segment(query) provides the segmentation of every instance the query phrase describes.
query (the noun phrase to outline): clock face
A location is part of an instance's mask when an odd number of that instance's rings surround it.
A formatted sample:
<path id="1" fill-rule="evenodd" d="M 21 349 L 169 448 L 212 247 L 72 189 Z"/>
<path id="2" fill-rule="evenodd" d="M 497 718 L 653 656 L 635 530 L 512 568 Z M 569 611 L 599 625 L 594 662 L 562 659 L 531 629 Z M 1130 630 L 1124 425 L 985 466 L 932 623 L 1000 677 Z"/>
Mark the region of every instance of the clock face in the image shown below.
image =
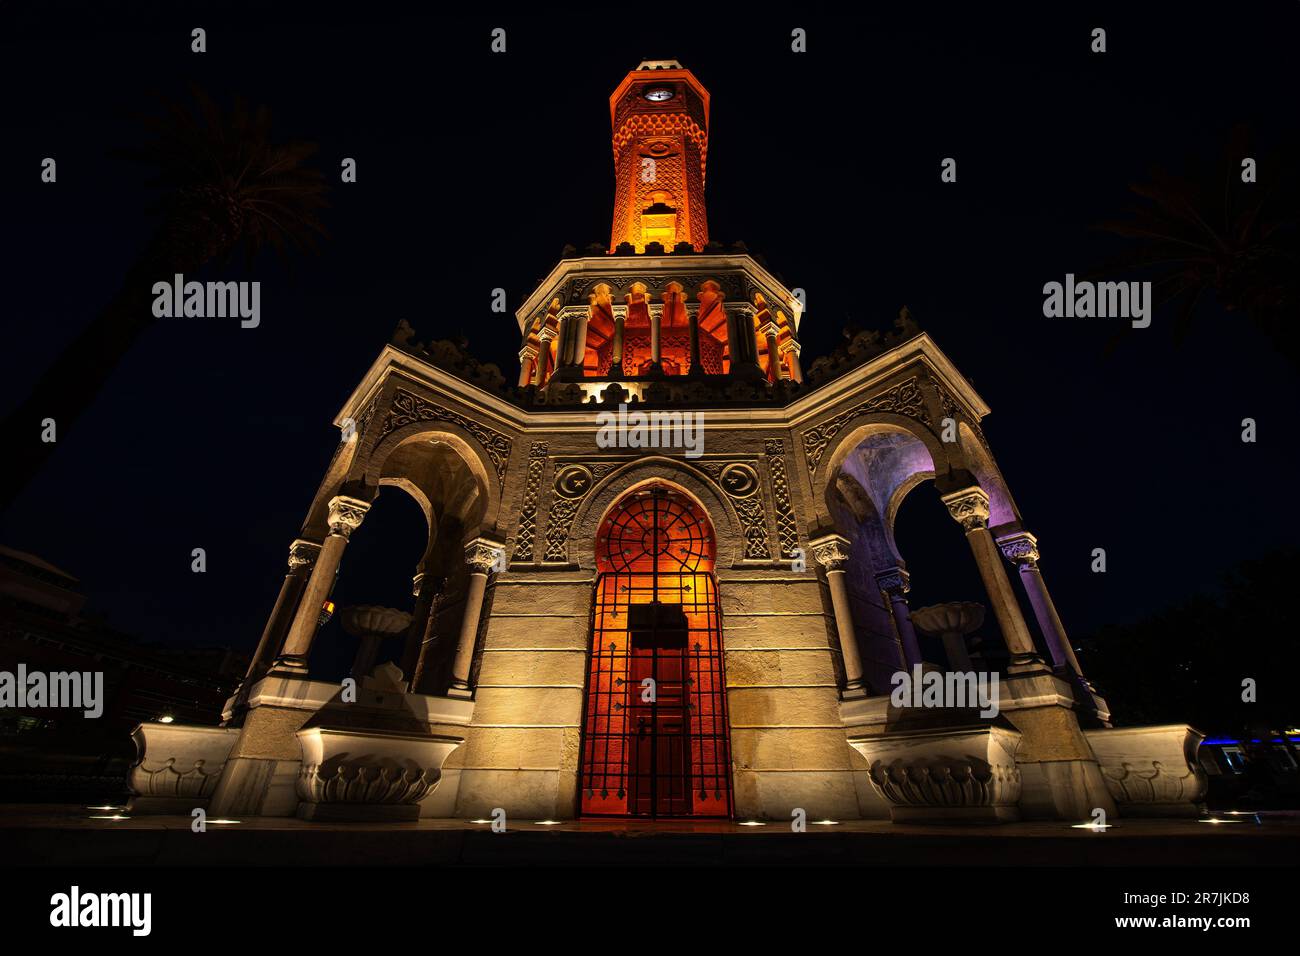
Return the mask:
<path id="1" fill-rule="evenodd" d="M 660 87 L 650 89 L 645 92 L 643 97 L 652 102 L 661 102 L 666 101 L 672 98 L 675 93 L 670 89 Z"/>

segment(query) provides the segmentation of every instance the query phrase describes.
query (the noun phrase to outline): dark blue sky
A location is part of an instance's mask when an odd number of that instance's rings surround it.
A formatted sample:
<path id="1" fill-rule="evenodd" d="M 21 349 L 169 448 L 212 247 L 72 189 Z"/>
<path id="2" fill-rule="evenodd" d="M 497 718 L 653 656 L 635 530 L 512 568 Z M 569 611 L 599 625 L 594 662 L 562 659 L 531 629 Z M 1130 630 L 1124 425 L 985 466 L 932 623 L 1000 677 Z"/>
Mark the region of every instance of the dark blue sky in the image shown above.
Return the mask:
<path id="1" fill-rule="evenodd" d="M 319 163 L 334 183 L 342 157 L 358 159 L 359 183 L 333 187 L 324 252 L 287 273 L 269 258 L 250 277 L 230 268 L 220 276 L 262 280 L 262 327 L 243 331 L 235 321 L 160 321 L 147 333 L 18 504 L 0 519 L 0 542 L 36 553 L 82 578 L 93 604 L 119 627 L 149 640 L 253 647 L 284 572 L 284 557 L 338 438 L 330 420 L 402 317 L 426 339 L 466 333 L 476 354 L 514 376 L 517 327 L 489 309 L 491 288 L 506 287 L 512 310 L 553 265 L 563 245 L 608 240 L 613 179 L 606 97 L 640 58 L 679 58 L 713 93 L 707 194 L 712 237 L 744 241 L 789 285 L 807 289 L 803 365 L 837 345 L 845 319 L 886 329 L 904 303 L 993 407 L 984 427 L 1030 528 L 1042 538 L 1044 573 L 1074 634 L 1153 611 L 1213 585 L 1228 566 L 1298 540 L 1296 510 L 1284 496 L 1293 466 L 1297 374 L 1243 319 L 1206 304 L 1187 343 L 1176 347 L 1166 317 L 1104 356 L 1115 321 L 1043 319 L 1042 284 L 1088 270 L 1122 246 L 1092 228 L 1132 204 L 1126 187 L 1158 164 L 1176 170 L 1215 160 L 1232 125 L 1248 121 L 1265 144 L 1295 134 L 1294 5 L 1226 6 L 1210 15 L 1171 5 L 1139 22 L 1089 5 L 1085 14 L 1027 19 L 926 16 L 911 23 L 812 13 L 654 21 L 651 13 L 479 18 L 386 16 L 379 5 L 338 14 L 174 12 L 171 4 L 141 4 L 129 12 L 8 13 L 0 48 L 8 80 L 5 347 L 0 352 L 0 405 L 15 405 L 66 343 L 110 298 L 152 229 L 144 171 L 108 154 L 139 140 L 128 114 L 148 109 L 152 89 L 180 97 L 193 81 L 225 103 L 236 93 L 271 108 L 279 135 L 320 142 Z M 346 555 L 339 600 L 406 605 L 424 531 L 415 505 L 387 491 Z M 914 604 L 978 596 L 958 530 L 921 491 L 901 514 L 898 541 L 913 571 Z M 1108 27 L 1110 52 L 1090 55 L 1088 31 Z M 58 158 L 58 185 L 39 183 L 40 158 Z M 209 53 L 189 53 L 189 29 L 207 27 Z M 508 54 L 489 54 L 491 27 L 508 29 Z M 809 30 L 809 53 L 789 53 L 791 27 Z M 958 158 L 958 183 L 940 184 L 939 160 Z M 1089 573 L 1092 548 L 1107 548 L 1110 573 Z M 207 548 L 209 573 L 189 572 L 191 548 Z M 1259 443 L 1240 442 L 1241 418 L 1259 420 Z"/>

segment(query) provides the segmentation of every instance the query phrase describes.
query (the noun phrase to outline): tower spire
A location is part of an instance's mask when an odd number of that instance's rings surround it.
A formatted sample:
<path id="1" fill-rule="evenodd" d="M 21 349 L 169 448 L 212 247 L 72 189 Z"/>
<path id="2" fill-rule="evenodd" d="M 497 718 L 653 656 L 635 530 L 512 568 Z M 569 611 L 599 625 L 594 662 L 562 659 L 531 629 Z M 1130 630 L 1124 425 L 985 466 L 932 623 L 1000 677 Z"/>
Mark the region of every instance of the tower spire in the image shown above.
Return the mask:
<path id="1" fill-rule="evenodd" d="M 648 242 L 660 242 L 668 252 L 684 241 L 700 252 L 708 241 L 704 194 L 709 115 L 709 93 L 695 77 L 676 60 L 646 60 L 629 73 L 610 97 L 612 136 L 616 178 L 615 201 L 610 251 L 627 242 L 643 253 Z"/>

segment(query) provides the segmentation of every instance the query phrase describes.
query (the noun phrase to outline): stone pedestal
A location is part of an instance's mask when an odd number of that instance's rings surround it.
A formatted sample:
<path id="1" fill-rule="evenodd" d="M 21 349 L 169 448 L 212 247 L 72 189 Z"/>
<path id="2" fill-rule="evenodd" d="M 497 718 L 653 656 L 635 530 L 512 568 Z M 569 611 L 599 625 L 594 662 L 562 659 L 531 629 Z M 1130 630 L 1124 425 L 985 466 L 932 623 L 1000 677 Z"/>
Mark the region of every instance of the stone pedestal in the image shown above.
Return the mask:
<path id="1" fill-rule="evenodd" d="M 1092 819 L 1093 811 L 1100 808 L 1111 818 L 1118 813 L 1089 744 L 1080 727 L 1075 713 L 1073 692 L 1069 684 L 1055 675 L 1039 673 L 1010 676 L 999 683 L 999 710 L 1023 736 L 1016 758 L 1022 777 L 1021 812 L 1025 819 L 1051 819 L 1081 822 Z"/>
<path id="2" fill-rule="evenodd" d="M 1018 820 L 1021 779 L 1014 755 L 1022 736 L 1016 731 L 989 725 L 852 737 L 848 742 L 867 762 L 872 785 L 889 806 L 893 822 L 960 823 L 1000 823 Z"/>
<path id="3" fill-rule="evenodd" d="M 1200 813 L 1199 804 L 1207 790 L 1207 779 L 1197 760 L 1197 750 L 1205 735 L 1185 724 L 1091 730 L 1084 732 L 1100 766 L 1104 781 L 1122 814 L 1136 816 L 1192 816 Z"/>
<path id="4" fill-rule="evenodd" d="M 253 687 L 249 699 L 249 715 L 242 728 L 232 731 L 238 738 L 211 801 L 211 812 L 226 816 L 296 816 L 301 798 L 297 788 L 302 769 L 302 748 L 297 734 L 328 705 L 335 705 L 333 723 L 344 723 L 350 718 L 338 716 L 339 708 L 363 721 L 368 707 L 381 707 L 400 698 L 402 711 L 412 720 L 396 732 L 454 735 L 455 730 L 468 724 L 473 714 L 474 703 L 405 692 L 405 687 L 377 690 L 366 686 L 372 678 L 363 680 L 357 690 L 357 701 L 351 705 L 341 702 L 341 685 L 271 674 Z"/>
<path id="5" fill-rule="evenodd" d="M 150 723 L 137 726 L 133 734 L 138 756 L 128 775 L 128 784 L 135 795 L 130 802 L 130 812 L 142 814 L 189 814 L 194 808 L 206 808 L 210 803 L 231 751 L 240 735 L 239 728 Z"/>

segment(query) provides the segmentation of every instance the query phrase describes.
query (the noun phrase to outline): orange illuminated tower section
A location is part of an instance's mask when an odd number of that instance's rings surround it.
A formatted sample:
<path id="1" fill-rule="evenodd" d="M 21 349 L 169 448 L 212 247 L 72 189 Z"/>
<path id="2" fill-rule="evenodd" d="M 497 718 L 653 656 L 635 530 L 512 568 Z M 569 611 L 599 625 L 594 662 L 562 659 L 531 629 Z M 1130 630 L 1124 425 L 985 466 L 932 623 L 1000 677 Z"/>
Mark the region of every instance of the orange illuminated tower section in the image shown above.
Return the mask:
<path id="1" fill-rule="evenodd" d="M 610 253 L 626 242 L 642 253 L 648 243 L 658 242 L 669 252 L 679 243 L 689 243 L 697 253 L 709 242 L 704 194 L 709 114 L 709 94 L 692 73 L 674 60 L 644 61 L 623 80 L 610 99 L 616 190 Z"/>

